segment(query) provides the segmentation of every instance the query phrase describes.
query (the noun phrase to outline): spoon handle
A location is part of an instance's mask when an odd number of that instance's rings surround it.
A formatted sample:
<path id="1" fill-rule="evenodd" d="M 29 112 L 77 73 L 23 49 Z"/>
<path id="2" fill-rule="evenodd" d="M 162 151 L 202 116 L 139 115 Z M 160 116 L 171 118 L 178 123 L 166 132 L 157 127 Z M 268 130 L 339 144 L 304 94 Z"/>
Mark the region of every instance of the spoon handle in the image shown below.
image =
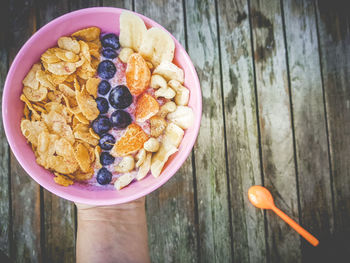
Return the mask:
<path id="1" fill-rule="evenodd" d="M 302 236 L 310 243 L 314 246 L 317 246 L 319 243 L 318 239 L 317 239 L 311 234 L 297 223 L 283 212 L 275 206 L 274 205 L 271 209 L 287 223 L 296 231 Z"/>

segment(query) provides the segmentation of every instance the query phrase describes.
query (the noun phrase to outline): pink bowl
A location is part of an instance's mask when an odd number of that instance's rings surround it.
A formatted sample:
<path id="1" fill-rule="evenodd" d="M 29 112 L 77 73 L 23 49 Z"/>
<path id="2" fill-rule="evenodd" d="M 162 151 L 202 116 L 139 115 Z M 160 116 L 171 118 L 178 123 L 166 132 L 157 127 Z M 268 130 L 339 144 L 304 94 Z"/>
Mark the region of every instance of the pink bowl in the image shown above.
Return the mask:
<path id="1" fill-rule="evenodd" d="M 158 188 L 171 178 L 181 166 L 190 153 L 196 139 L 199 130 L 202 110 L 202 100 L 199 80 L 194 67 L 186 51 L 174 37 L 176 46 L 175 63 L 184 69 L 185 75 L 185 86 L 189 88 L 191 93 L 189 105 L 194 110 L 195 120 L 193 127 L 187 130 L 178 152 L 171 157 L 159 178 L 148 176 L 140 182 L 134 182 L 123 190 L 118 191 L 101 187 L 91 187 L 80 184 L 75 184 L 69 187 L 64 187 L 56 184 L 51 173 L 37 164 L 32 150 L 21 133 L 20 126 L 20 121 L 23 115 L 24 104 L 19 99 L 22 89 L 22 80 L 34 62 L 39 61 L 41 55 L 46 49 L 55 45 L 60 36 L 68 35 L 82 28 L 92 26 L 100 27 L 103 32 L 113 32 L 119 35 L 119 16 L 124 9 L 99 7 L 79 10 L 62 16 L 52 21 L 40 29 L 26 42 L 17 55 L 13 62 L 6 79 L 3 95 L 3 103 L 2 107 L 5 132 L 14 155 L 25 170 L 35 181 L 51 192 L 63 198 L 76 202 L 97 205 L 105 205 L 118 204 L 131 201 L 146 195 Z M 152 20 L 144 16 L 136 14 L 142 18 L 148 27 L 154 26 L 164 28 Z"/>

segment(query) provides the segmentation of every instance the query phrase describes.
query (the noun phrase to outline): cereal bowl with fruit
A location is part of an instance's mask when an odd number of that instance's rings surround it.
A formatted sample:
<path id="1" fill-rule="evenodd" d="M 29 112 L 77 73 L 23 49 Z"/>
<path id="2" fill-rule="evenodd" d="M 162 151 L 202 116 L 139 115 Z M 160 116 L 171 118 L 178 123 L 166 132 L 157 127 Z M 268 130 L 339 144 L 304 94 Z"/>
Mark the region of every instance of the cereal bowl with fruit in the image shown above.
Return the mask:
<path id="1" fill-rule="evenodd" d="M 12 150 L 18 161 L 31 177 L 46 189 L 62 197 L 75 202 L 100 205 L 118 204 L 134 200 L 155 190 L 172 177 L 190 154 L 199 130 L 201 115 L 201 92 L 198 78 L 192 62 L 184 49 L 173 36 L 157 23 L 139 14 L 116 8 L 89 8 L 70 13 L 56 19 L 42 28 L 31 37 L 18 53 L 8 73 L 3 94 L 3 119 L 6 135 Z"/>

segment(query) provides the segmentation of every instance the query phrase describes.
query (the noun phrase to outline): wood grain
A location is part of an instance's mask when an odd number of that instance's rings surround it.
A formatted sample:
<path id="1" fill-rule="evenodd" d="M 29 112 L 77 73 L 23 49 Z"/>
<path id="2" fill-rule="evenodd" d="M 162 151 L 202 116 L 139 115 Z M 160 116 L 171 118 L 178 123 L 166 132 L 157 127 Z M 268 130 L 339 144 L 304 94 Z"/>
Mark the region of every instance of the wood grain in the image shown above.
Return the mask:
<path id="1" fill-rule="evenodd" d="M 152 262 L 197 262 L 197 235 L 195 223 L 195 212 L 193 180 L 192 161 L 190 156 L 172 179 L 159 189 L 148 196 L 146 201 L 149 235 L 149 244 Z M 145 15 L 158 22 L 166 28 L 185 46 L 184 15 L 183 7 L 181 1 L 164 1 L 159 0 L 155 1 L 139 1 L 135 3 L 135 11 Z M 165 13 L 173 15 L 164 17 Z M 162 224 L 162 228 L 158 227 Z"/>
<path id="2" fill-rule="evenodd" d="M 196 1 L 190 0 L 185 2 L 187 36 L 188 42 L 188 52 L 195 66 L 200 79 L 203 98 L 203 111 L 201 127 L 194 152 L 196 174 L 199 229 L 199 262 L 232 262 L 231 233 L 229 209 L 227 175 L 225 155 L 225 139 L 223 113 L 220 73 L 220 68 L 215 1 Z"/>
<path id="3" fill-rule="evenodd" d="M 247 193 L 250 186 L 262 183 L 260 165 L 258 131 L 256 113 L 256 103 L 252 54 L 249 18 L 248 1 L 218 1 L 218 18 L 220 38 L 224 100 L 225 111 L 227 146 L 227 154 L 231 201 L 233 247 L 234 262 L 263 262 L 266 256 L 264 217 L 263 211 L 257 209 L 248 202 Z"/>
<path id="4" fill-rule="evenodd" d="M 74 210 L 75 208 L 73 203 L 57 196 L 44 189 L 43 190 L 43 210 L 41 211 L 43 220 L 44 221 L 42 226 L 44 231 L 42 245 L 44 262 L 75 262 L 75 215 Z M 69 4 L 68 0 L 60 1 L 55 1 L 51 0 L 49 1 L 40 1 L 37 15 L 38 28 L 43 26 L 55 18 L 69 12 Z"/>
<path id="5" fill-rule="evenodd" d="M 14 262 L 43 262 L 41 246 L 41 229 L 40 206 L 40 186 L 35 182 L 29 176 L 18 163 L 12 152 L 11 155 L 11 183 L 12 205 L 12 227 L 13 235 L 12 239 L 13 243 L 12 248 L 13 258 Z"/>
<path id="6" fill-rule="evenodd" d="M 343 248 L 343 255 L 349 256 L 350 237 L 350 165 L 348 158 L 350 151 L 349 147 L 350 139 L 350 88 L 350 81 L 349 77 L 350 73 L 350 36 L 349 15 L 345 3 L 340 1 L 335 1 L 331 3 L 324 1 L 318 1 L 317 9 L 319 40 L 321 59 L 321 64 L 328 124 L 331 164 L 331 168 L 333 183 L 334 200 L 335 222 L 335 237 L 339 242 L 337 243 L 339 247 Z M 341 258 L 338 252 L 337 258 Z"/>
<path id="7" fill-rule="evenodd" d="M 113 0 L 102 0 L 102 5 L 105 6 L 121 8 L 132 10 L 133 6 L 133 0 L 117 0 L 119 1 Z"/>
<path id="8" fill-rule="evenodd" d="M 296 178 L 294 157 L 291 114 L 290 109 L 289 92 L 284 38 L 280 4 L 276 1 L 258 1 L 251 1 L 251 16 L 253 37 L 257 92 L 258 96 L 259 113 L 264 181 L 265 186 L 272 192 L 277 206 L 297 221 L 299 217 L 298 210 L 298 202 Z M 268 256 L 271 262 L 299 262 L 301 257 L 300 244 L 300 236 L 271 211 L 267 211 L 268 226 L 267 230 Z"/>
<path id="9" fill-rule="evenodd" d="M 98 0 L 70 0 L 70 10 L 72 11 L 84 8 L 92 7 L 96 7 L 100 6 L 100 5 L 102 1 Z"/>
<path id="10" fill-rule="evenodd" d="M 40 226 L 41 222 L 40 213 L 40 186 L 33 180 L 29 177 L 19 164 L 11 152 L 11 185 L 13 233 L 13 247 L 12 245 L 13 259 L 16 262 L 42 262 L 41 239 L 41 235 Z M 9 13 L 11 18 L 9 28 L 9 61 L 11 62 L 20 48 L 29 37 L 35 32 L 36 26 L 36 17 L 34 1 L 11 1 Z"/>
<path id="11" fill-rule="evenodd" d="M 9 147 L 5 135 L 4 130 L 3 123 L 1 120 L 0 127 L 0 250 L 9 257 L 10 255 L 11 229 L 11 209 L 10 188 L 9 190 L 10 184 L 9 157 Z M 2 98 L 2 93 L 6 76 L 8 69 L 8 43 L 7 39 L 8 33 L 8 25 L 9 21 L 7 19 L 8 7 L 9 9 L 8 1 L 1 1 L 0 8 L 0 88 L 0 95 Z M 0 106 L 2 106 L 2 102 L 1 100 Z M 2 111 L 0 108 L 0 112 L 2 115 Z"/>
<path id="12" fill-rule="evenodd" d="M 313 2 L 300 0 L 294 1 L 284 1 L 284 7 L 285 27 L 289 67 L 290 82 L 293 110 L 297 165 L 299 184 L 300 208 L 300 223 L 312 233 L 321 239 L 330 236 L 334 229 L 333 220 L 332 197 L 326 125 L 323 97 L 322 83 L 319 59 L 317 32 L 315 14 L 315 10 Z M 305 262 L 309 262 L 315 257 L 315 249 L 302 238 L 302 246 L 303 258 Z"/>

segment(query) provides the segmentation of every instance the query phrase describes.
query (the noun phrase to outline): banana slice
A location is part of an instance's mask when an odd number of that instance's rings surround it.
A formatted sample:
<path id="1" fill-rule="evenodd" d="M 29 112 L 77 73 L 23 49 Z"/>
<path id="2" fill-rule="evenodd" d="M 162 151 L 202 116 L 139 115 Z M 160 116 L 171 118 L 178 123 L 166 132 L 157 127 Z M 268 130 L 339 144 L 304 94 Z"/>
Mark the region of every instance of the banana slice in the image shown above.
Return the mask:
<path id="1" fill-rule="evenodd" d="M 119 56 L 118 56 L 120 60 L 124 63 L 128 63 L 127 62 L 130 56 L 134 53 L 133 49 L 129 48 L 122 48 L 121 52 L 120 50 Z"/>
<path id="2" fill-rule="evenodd" d="M 167 80 L 176 80 L 183 84 L 184 80 L 184 74 L 183 70 L 174 64 L 168 61 L 163 61 L 157 66 L 153 72 L 153 74 L 157 74 L 162 76 Z"/>
<path id="3" fill-rule="evenodd" d="M 154 177 L 158 177 L 160 174 L 166 162 L 170 156 L 176 152 L 177 152 L 177 148 L 174 145 L 170 144 L 166 144 L 163 142 L 158 152 L 156 153 L 152 156 L 151 165 L 151 172 Z"/>
<path id="4" fill-rule="evenodd" d="M 140 167 L 136 176 L 136 178 L 138 181 L 143 179 L 148 173 L 150 169 L 151 165 L 151 161 L 152 153 L 147 153 L 146 159 Z"/>
<path id="5" fill-rule="evenodd" d="M 167 119 L 174 123 L 183 129 L 186 129 L 192 126 L 194 120 L 194 116 L 193 112 L 191 108 L 186 106 L 178 106 L 174 112 L 170 113 L 167 115 Z"/>
<path id="6" fill-rule="evenodd" d="M 137 161 L 135 165 L 136 167 L 140 167 L 143 163 L 145 161 L 147 152 L 146 151 L 143 147 L 142 149 L 140 149 L 138 153 L 137 153 L 135 157 L 136 157 L 136 161 Z"/>
<path id="7" fill-rule="evenodd" d="M 114 186 L 117 190 L 120 190 L 131 183 L 131 182 L 134 178 L 135 177 L 131 174 L 127 173 L 121 176 L 115 181 Z"/>
<path id="8" fill-rule="evenodd" d="M 171 123 L 166 127 L 163 139 L 163 142 L 166 144 L 171 144 L 178 148 L 183 138 L 184 134 L 184 132 L 180 127 L 173 123 Z"/>
<path id="9" fill-rule="evenodd" d="M 130 12 L 123 12 L 120 17 L 120 30 L 119 41 L 122 47 L 126 47 L 131 48 L 136 51 L 139 51 L 143 38 L 147 31 L 147 29 L 142 19 L 135 15 Z"/>
<path id="10" fill-rule="evenodd" d="M 145 59 L 151 61 L 154 66 L 158 66 L 161 62 L 166 61 L 170 62 L 173 60 L 174 56 L 175 45 L 174 41 L 168 33 L 163 30 L 159 28 L 154 27 L 147 30 L 142 41 L 139 52 Z"/>

